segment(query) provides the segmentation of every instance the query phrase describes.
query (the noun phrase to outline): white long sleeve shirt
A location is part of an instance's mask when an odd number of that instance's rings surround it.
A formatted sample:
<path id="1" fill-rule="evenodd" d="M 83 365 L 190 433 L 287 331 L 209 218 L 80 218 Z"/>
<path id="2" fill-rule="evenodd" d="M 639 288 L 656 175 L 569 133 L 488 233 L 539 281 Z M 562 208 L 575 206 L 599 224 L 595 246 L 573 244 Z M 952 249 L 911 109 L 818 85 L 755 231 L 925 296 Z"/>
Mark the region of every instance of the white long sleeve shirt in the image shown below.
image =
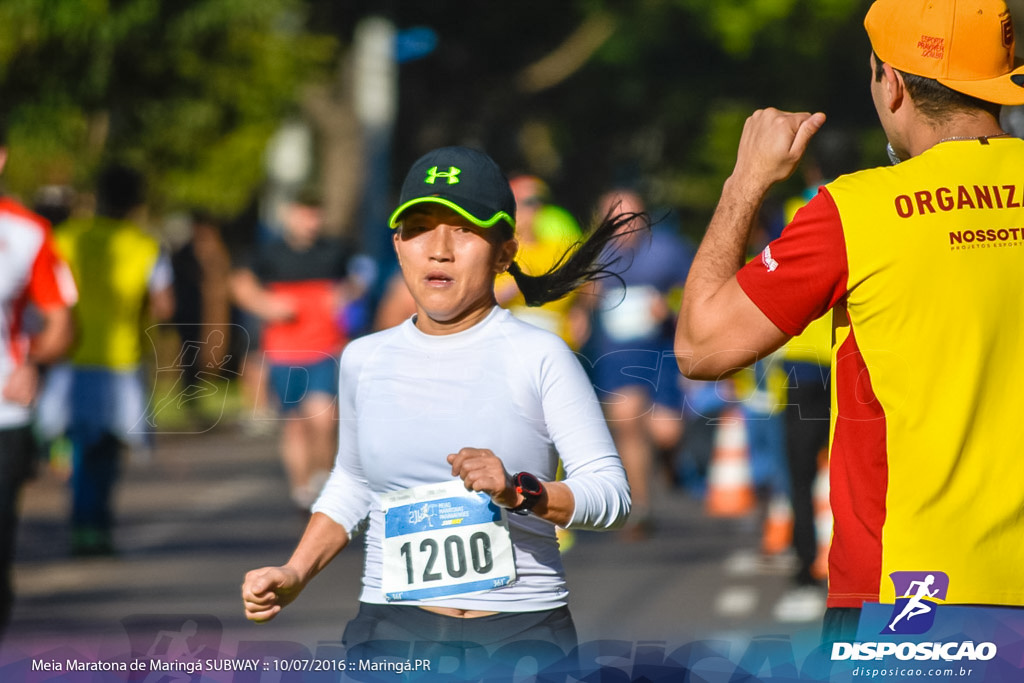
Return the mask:
<path id="1" fill-rule="evenodd" d="M 628 483 L 593 388 L 575 354 L 556 336 L 518 320 L 497 306 L 482 322 L 460 333 L 440 336 L 423 334 L 410 319 L 400 326 L 352 341 L 342 355 L 340 373 L 340 446 L 334 470 L 313 510 L 328 515 L 352 535 L 369 516 L 361 602 L 387 603 L 381 587 L 383 519 L 380 494 L 454 480 L 446 457 L 464 447 L 491 449 L 510 473 L 528 471 L 544 481 L 554 481 L 560 457 L 576 504 L 568 528 L 613 529 L 625 521 L 630 507 Z M 401 604 L 426 604 L 464 609 L 522 612 L 552 609 L 566 604 L 568 592 L 553 525 L 539 517 L 508 515 L 518 580 L 509 585 L 478 593 Z"/>

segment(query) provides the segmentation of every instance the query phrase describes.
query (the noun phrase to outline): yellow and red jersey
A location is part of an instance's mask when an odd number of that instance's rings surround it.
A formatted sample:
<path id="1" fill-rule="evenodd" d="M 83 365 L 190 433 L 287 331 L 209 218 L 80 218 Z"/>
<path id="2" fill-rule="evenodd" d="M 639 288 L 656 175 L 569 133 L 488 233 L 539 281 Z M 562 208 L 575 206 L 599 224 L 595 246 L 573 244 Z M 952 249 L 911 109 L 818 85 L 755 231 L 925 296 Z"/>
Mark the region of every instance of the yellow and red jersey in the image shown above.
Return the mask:
<path id="1" fill-rule="evenodd" d="M 1024 447 L 1017 400 L 1024 378 L 1024 141 L 1013 139 L 945 142 L 902 164 L 845 175 L 822 189 L 763 254 L 741 270 L 737 278 L 744 291 L 781 330 L 794 335 L 832 307 L 836 339 L 832 359 L 831 497 L 835 523 L 829 570 L 829 607 L 859 607 L 863 601 L 893 602 L 895 596 L 887 575 L 894 571 L 944 571 L 950 578 L 948 602 L 1024 605 L 1024 479 L 1020 476 Z"/>

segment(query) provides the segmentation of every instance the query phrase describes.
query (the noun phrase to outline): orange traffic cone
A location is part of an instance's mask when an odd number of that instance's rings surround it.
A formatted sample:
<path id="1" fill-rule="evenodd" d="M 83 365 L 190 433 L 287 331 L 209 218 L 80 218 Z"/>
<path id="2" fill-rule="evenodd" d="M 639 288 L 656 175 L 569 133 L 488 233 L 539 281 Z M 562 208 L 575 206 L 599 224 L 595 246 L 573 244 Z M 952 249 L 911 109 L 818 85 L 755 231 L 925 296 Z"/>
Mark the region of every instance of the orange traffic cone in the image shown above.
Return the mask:
<path id="1" fill-rule="evenodd" d="M 787 496 L 780 494 L 775 494 L 769 501 L 765 518 L 762 529 L 762 537 L 761 550 L 764 555 L 775 555 L 783 553 L 792 546 L 793 526 L 792 504 Z"/>
<path id="2" fill-rule="evenodd" d="M 815 524 L 819 550 L 811 572 L 816 579 L 826 579 L 828 574 L 828 556 L 833 528 L 833 517 L 830 505 L 829 495 L 830 491 L 828 459 L 827 449 L 823 449 L 819 459 L 819 468 L 814 486 Z"/>
<path id="3" fill-rule="evenodd" d="M 705 504 L 706 511 L 709 515 L 717 517 L 737 517 L 746 515 L 754 509 L 755 499 L 751 476 L 746 428 L 742 414 L 739 409 L 730 409 L 723 412 L 716 430 L 712 455 L 708 470 L 707 494 Z"/>

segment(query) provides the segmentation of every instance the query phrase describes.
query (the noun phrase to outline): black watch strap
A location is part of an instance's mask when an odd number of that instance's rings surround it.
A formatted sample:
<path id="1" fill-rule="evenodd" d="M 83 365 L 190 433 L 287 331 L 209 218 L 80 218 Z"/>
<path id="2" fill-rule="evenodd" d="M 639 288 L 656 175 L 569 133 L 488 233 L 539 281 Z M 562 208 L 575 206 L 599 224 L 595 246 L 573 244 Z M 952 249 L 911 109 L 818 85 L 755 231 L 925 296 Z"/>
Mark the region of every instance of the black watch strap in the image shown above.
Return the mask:
<path id="1" fill-rule="evenodd" d="M 527 472 L 520 472 L 512 475 L 512 482 L 516 491 L 523 496 L 523 500 L 518 506 L 511 508 L 511 512 L 518 514 L 525 515 L 537 504 L 544 493 L 545 489 L 542 482 L 535 476 Z"/>

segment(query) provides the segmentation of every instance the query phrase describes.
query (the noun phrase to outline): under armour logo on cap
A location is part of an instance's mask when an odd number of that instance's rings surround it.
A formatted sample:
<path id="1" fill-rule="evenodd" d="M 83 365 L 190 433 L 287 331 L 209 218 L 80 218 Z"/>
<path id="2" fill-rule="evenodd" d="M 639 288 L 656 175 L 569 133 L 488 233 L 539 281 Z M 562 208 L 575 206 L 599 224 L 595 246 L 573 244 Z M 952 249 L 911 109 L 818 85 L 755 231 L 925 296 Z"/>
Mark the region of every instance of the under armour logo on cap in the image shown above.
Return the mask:
<path id="1" fill-rule="evenodd" d="M 399 205 L 387 220 L 390 227 L 395 228 L 399 226 L 403 214 L 412 207 L 427 204 L 439 204 L 458 213 L 477 226 L 487 228 L 503 223 L 514 229 L 516 202 L 508 181 L 498 165 L 485 152 L 461 146 L 451 146 L 435 149 L 421 157 L 412 164 L 401 187 Z"/>
<path id="2" fill-rule="evenodd" d="M 446 179 L 449 185 L 460 183 L 458 176 L 462 170 L 454 166 L 450 166 L 448 172 L 439 172 L 437 165 L 427 170 L 427 175 L 424 182 L 430 184 L 434 184 L 438 178 L 442 178 Z"/>

